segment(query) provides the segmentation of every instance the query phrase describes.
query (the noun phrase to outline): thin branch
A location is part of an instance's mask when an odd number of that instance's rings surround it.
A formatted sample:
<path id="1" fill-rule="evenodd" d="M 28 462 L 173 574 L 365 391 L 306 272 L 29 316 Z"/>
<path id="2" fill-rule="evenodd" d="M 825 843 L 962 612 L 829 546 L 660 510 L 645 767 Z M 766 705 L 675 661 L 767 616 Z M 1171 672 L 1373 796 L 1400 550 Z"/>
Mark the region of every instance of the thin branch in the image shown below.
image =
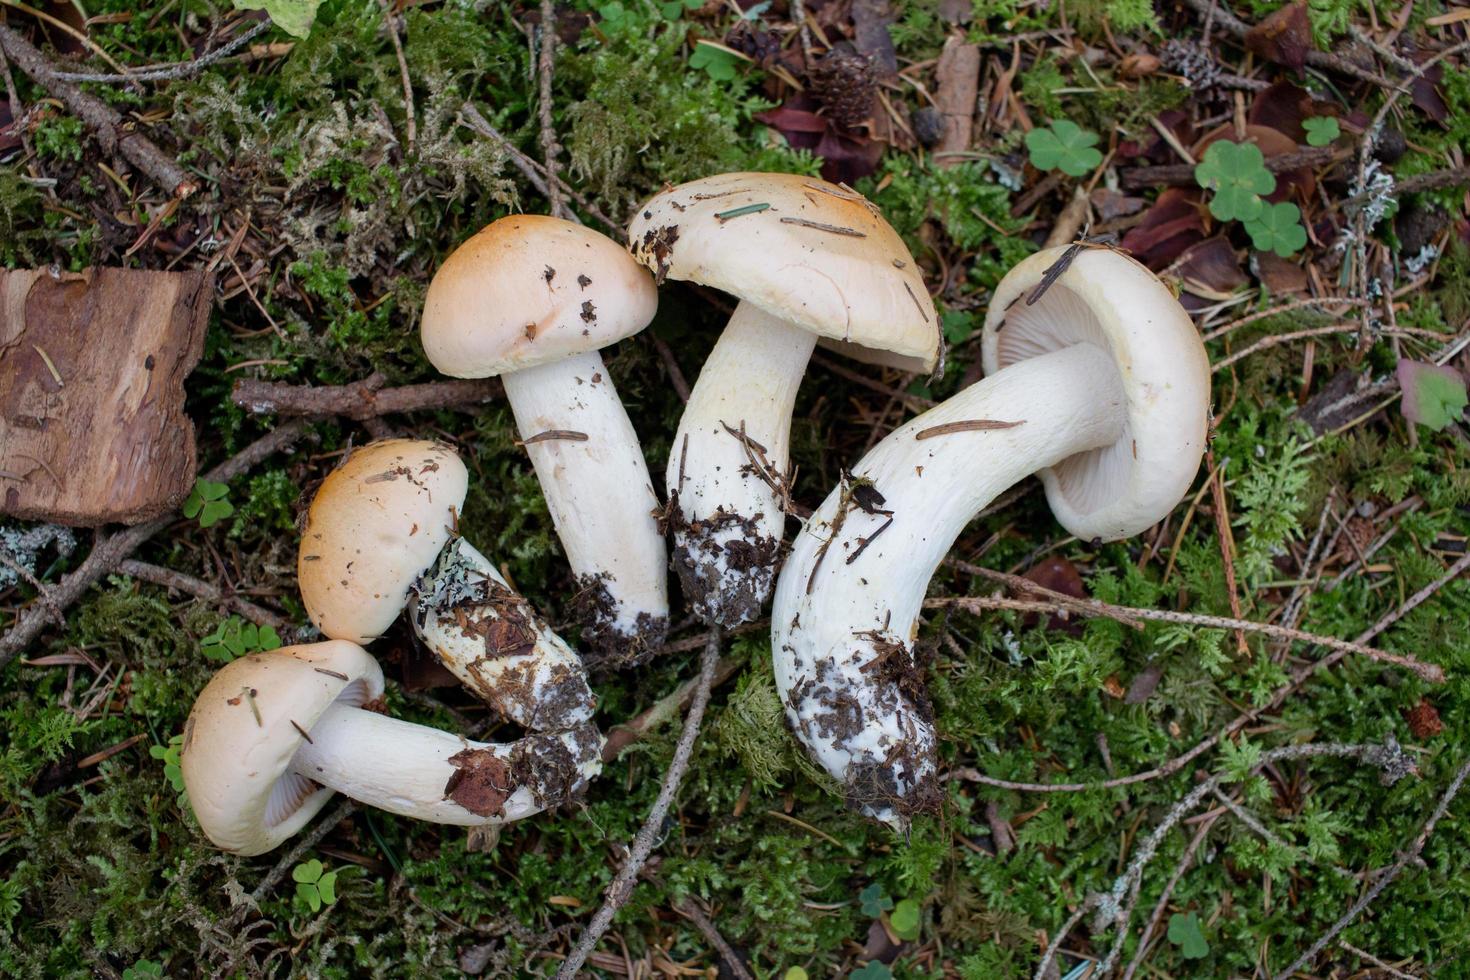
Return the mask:
<path id="1" fill-rule="evenodd" d="M 73 83 L 62 78 L 44 55 L 11 27 L 0 24 L 0 47 L 12 62 L 50 95 L 60 101 L 91 130 L 106 153 L 118 152 L 173 197 L 186 198 L 198 190 L 200 184 L 176 162 L 139 131 L 127 124 L 119 113 L 100 100 L 84 92 Z"/>
<path id="2" fill-rule="evenodd" d="M 1142 933 L 1134 957 L 1125 970 L 1122 980 L 1131 980 L 1141 965 L 1150 946 L 1149 939 L 1160 922 L 1175 888 L 1192 861 L 1199 848 L 1218 817 L 1214 817 L 1202 823 L 1187 846 L 1158 900 Z"/>
<path id="3" fill-rule="evenodd" d="M 283 616 L 259 606 L 203 580 L 179 571 L 129 559 L 118 563 L 116 571 L 124 575 L 191 595 L 204 600 L 228 606 L 252 622 L 281 630 L 289 628 L 291 623 Z"/>
<path id="4" fill-rule="evenodd" d="M 631 895 L 636 878 L 658 840 L 663 823 L 690 762 L 694 745 L 709 699 L 719 658 L 721 635 L 718 627 L 711 627 L 700 662 L 699 685 L 693 695 L 686 720 L 656 801 L 635 838 L 624 865 L 607 889 L 604 902 L 590 922 L 576 945 L 557 971 L 556 980 L 573 980 L 611 923 L 614 916 Z"/>
<path id="5" fill-rule="evenodd" d="M 1195 166 L 1187 164 L 1171 164 L 1166 165 L 1131 167 L 1120 170 L 1119 177 L 1122 188 L 1126 190 L 1141 190 L 1165 185 L 1188 186 L 1196 183 Z M 1266 158 L 1265 165 L 1274 174 L 1306 167 L 1313 168 L 1343 161 L 1350 158 L 1353 153 L 1331 146 L 1313 148 Z"/>
<path id="6" fill-rule="evenodd" d="M 78 82 L 109 83 L 176 80 L 192 77 L 208 67 L 229 57 L 272 28 L 274 23 L 267 19 L 260 22 L 219 48 L 196 59 L 144 68 L 126 74 L 107 73 L 56 72 L 56 77 L 67 81 Z"/>
<path id="7" fill-rule="evenodd" d="M 171 514 L 146 523 L 134 526 L 98 540 L 90 553 L 80 566 L 47 591 L 50 601 L 63 610 L 72 605 L 99 580 L 144 543 L 176 521 L 176 515 Z M 279 427 L 247 446 L 237 454 L 206 473 L 204 478 L 213 482 L 227 482 L 248 471 L 266 458 L 291 446 L 310 430 L 306 420 L 294 420 Z M 7 633 L 0 637 L 0 670 L 4 667 L 39 635 L 48 617 L 46 604 L 39 600 L 19 612 Z"/>
<path id="8" fill-rule="evenodd" d="M 1391 86 L 1391 82 L 1372 71 L 1332 53 L 1313 48 L 1306 51 L 1305 62 L 1314 67 L 1331 70 L 1367 81 L 1382 87 Z M 1203 17 L 1211 18 L 1226 31 L 1237 38 L 1243 38 L 1251 27 L 1230 12 L 1219 0 L 1184 0 L 1187 4 Z"/>
<path id="9" fill-rule="evenodd" d="M 701 910 L 693 899 L 686 899 L 673 907 L 675 912 L 691 920 L 704 937 L 715 949 L 731 975 L 737 980 L 755 980 L 743 960 L 723 937 L 708 916 Z"/>
<path id="10" fill-rule="evenodd" d="M 1277 974 L 1275 980 L 1287 980 L 1300 969 L 1310 962 L 1369 906 L 1406 867 L 1419 856 L 1431 834 L 1470 774 L 1470 760 L 1466 760 L 1439 799 L 1438 804 L 1409 848 L 1402 852 L 1398 860 L 1376 879 L 1373 885 L 1304 953 L 1285 970 Z"/>
<path id="11" fill-rule="evenodd" d="M 540 54 L 538 67 L 540 136 L 545 170 L 547 174 L 547 196 L 550 212 L 554 215 L 562 210 L 561 190 L 557 175 L 557 156 L 560 149 L 554 128 L 552 85 L 557 38 L 554 0 L 540 0 Z"/>
<path id="12" fill-rule="evenodd" d="M 364 420 L 388 414 L 468 407 L 503 397 L 503 387 L 498 379 L 442 381 L 388 388 L 382 387 L 386 379 L 378 373 L 363 380 L 340 386 L 299 386 L 248 379 L 237 381 L 232 393 L 232 402 L 254 414 L 275 414 L 285 416 L 313 416 L 332 415 L 357 420 Z"/>
<path id="13" fill-rule="evenodd" d="M 615 725 L 609 729 L 602 753 L 602 760 L 605 765 L 615 761 L 629 745 L 647 736 L 650 732 L 676 717 L 679 712 L 687 709 L 696 693 L 701 688 L 702 678 L 696 677 L 686 681 L 672 692 L 627 722 Z M 718 688 L 737 672 L 746 663 L 742 657 L 720 657 L 711 687 Z"/>
<path id="14" fill-rule="evenodd" d="M 391 40 L 399 67 L 406 118 L 406 148 L 411 151 L 416 141 L 417 130 L 415 105 L 410 74 L 397 20 L 393 13 L 391 0 L 379 0 L 386 30 Z"/>

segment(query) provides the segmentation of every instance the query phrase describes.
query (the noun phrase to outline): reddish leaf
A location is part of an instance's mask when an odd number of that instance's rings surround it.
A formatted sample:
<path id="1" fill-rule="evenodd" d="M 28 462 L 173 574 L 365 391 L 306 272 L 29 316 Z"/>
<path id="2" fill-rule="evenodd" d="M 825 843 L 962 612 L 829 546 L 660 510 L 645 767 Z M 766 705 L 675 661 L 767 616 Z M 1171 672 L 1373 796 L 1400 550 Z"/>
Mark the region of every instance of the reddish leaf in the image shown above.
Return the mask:
<path id="1" fill-rule="evenodd" d="M 1306 0 L 1300 0 L 1277 10 L 1260 23 L 1250 28 L 1244 38 L 1246 48 L 1260 57 L 1295 70 L 1300 70 L 1305 64 L 1307 52 L 1314 48 L 1313 39 Z"/>
<path id="2" fill-rule="evenodd" d="M 802 109 L 792 108 L 788 105 L 756 114 L 753 118 L 775 128 L 790 140 L 797 134 L 824 133 L 828 128 L 828 120 L 815 112 Z"/>
<path id="3" fill-rule="evenodd" d="M 810 150 L 823 160 L 822 176 L 829 181 L 851 183 L 875 172 L 885 145 L 859 133 L 839 130 L 829 118 L 816 114 L 814 101 L 799 95 L 781 107 L 756 114 L 755 119 L 777 129 L 793 147 Z"/>
<path id="4" fill-rule="evenodd" d="M 1249 278 L 1241 267 L 1239 257 L 1227 238 L 1223 235 L 1216 235 L 1189 248 L 1181 260 L 1176 260 L 1180 276 L 1188 283 L 1196 284 L 1213 293 L 1222 294 L 1232 293 L 1249 282 Z"/>
<path id="5" fill-rule="evenodd" d="M 1410 91 L 1412 103 L 1436 122 L 1443 123 L 1449 118 L 1449 109 L 1436 87 L 1443 77 L 1443 68 L 1441 64 L 1435 64 L 1413 80 Z"/>
<path id="6" fill-rule="evenodd" d="M 1306 134 L 1302 124 L 1304 119 L 1316 116 L 1336 115 L 1336 107 L 1331 104 L 1314 99 L 1311 94 L 1289 81 L 1280 81 L 1257 94 L 1253 100 L 1247 116 L 1248 123 L 1274 129 L 1297 143 L 1305 142 Z"/>
<path id="7" fill-rule="evenodd" d="M 1023 577 L 1044 588 L 1075 598 L 1086 598 L 1086 593 L 1082 579 L 1075 565 L 1066 558 L 1053 556 L 1044 559 L 1024 573 Z M 1083 631 L 1080 621 L 1048 615 L 1045 624 L 1045 629 L 1060 631 L 1079 637 Z M 1030 628 L 1035 626 L 1039 619 L 1038 614 L 1026 614 L 1022 620 L 1023 626 Z"/>
<path id="8" fill-rule="evenodd" d="M 1309 286 L 1308 276 L 1304 270 L 1294 262 L 1280 257 L 1273 252 L 1258 252 L 1253 255 L 1251 260 L 1258 278 L 1271 294 L 1278 296 L 1300 294 L 1305 295 Z"/>
<path id="9" fill-rule="evenodd" d="M 1147 203 L 1143 198 L 1128 196 L 1120 192 L 1099 186 L 1090 193 L 1090 202 L 1100 220 L 1105 222 L 1114 220 L 1121 217 L 1130 216 L 1144 209 Z"/>
<path id="10" fill-rule="evenodd" d="M 1145 215 L 1143 221 L 1128 232 L 1121 242 L 1121 247 L 1152 269 L 1160 269 L 1171 263 L 1187 248 L 1206 237 L 1199 192 L 1178 187 L 1165 190 Z"/>
<path id="11" fill-rule="evenodd" d="M 1171 146 L 1156 132 L 1142 141 L 1124 141 L 1119 144 L 1118 156 L 1122 158 L 1142 158 L 1157 164 L 1171 162 L 1177 159 Z M 1158 117 L 1159 123 L 1174 134 L 1181 144 L 1187 145 L 1195 139 L 1196 135 L 1189 113 L 1178 108 L 1161 112 Z"/>

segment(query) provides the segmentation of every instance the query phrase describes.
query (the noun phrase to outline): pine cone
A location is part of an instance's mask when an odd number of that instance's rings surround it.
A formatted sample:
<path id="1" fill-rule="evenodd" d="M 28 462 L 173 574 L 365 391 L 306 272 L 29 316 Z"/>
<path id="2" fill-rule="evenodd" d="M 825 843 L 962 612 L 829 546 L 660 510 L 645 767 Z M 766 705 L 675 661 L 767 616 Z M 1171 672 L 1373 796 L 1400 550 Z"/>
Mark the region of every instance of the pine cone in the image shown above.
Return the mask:
<path id="1" fill-rule="evenodd" d="M 822 106 L 831 120 L 840 128 L 853 129 L 863 125 L 872 114 L 876 95 L 877 71 L 871 59 L 864 55 L 838 48 L 834 48 L 814 63 L 808 72 L 810 92 Z"/>
<path id="2" fill-rule="evenodd" d="M 1216 87 L 1223 72 L 1211 51 L 1196 42 L 1175 39 L 1167 42 L 1160 52 L 1161 61 L 1165 68 L 1184 77 L 1194 91 L 1203 95 Z"/>

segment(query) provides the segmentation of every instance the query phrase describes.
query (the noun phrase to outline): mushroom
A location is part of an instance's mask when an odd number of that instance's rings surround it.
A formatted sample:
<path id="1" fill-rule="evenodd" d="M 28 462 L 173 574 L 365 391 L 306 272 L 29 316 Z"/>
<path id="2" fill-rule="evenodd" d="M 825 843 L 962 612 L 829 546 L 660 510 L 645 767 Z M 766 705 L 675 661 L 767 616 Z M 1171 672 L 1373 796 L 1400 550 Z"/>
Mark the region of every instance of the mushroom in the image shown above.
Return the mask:
<path id="1" fill-rule="evenodd" d="M 474 379 L 499 375 L 577 582 L 587 657 L 607 668 L 642 662 L 662 645 L 668 618 L 666 547 L 653 512 L 659 507 L 636 434 L 598 351 L 643 329 L 655 314 L 658 294 L 650 278 L 615 242 L 576 223 L 544 216 L 518 215 L 494 221 L 455 250 L 434 276 L 427 293 L 421 326 L 422 343 L 429 359 L 443 374 Z"/>
<path id="2" fill-rule="evenodd" d="M 938 801 L 932 711 L 912 646 L 928 581 L 959 533 L 1001 490 L 1038 471 L 1053 513 L 1066 530 L 1091 543 L 1138 534 L 1167 515 L 1185 493 L 1199 466 L 1208 428 L 1210 373 L 1200 336 L 1173 294 L 1145 267 L 1115 250 L 1061 248 L 1041 252 L 1020 263 L 998 285 L 982 334 L 986 378 L 897 429 L 871 450 L 824 502 L 799 534 L 778 584 L 772 616 L 772 648 L 777 684 L 798 737 L 864 812 L 895 827 Z"/>
<path id="3" fill-rule="evenodd" d="M 702 179 L 663 191 L 646 203 L 630 225 L 631 252 L 663 281 L 666 277 L 723 289 L 740 301 L 701 371 L 678 428 L 668 466 L 666 519 L 675 536 L 673 563 L 696 613 L 707 621 L 729 627 L 756 617 L 771 588 L 783 534 L 789 483 L 789 430 L 795 395 L 815 343 L 821 337 L 842 351 L 913 371 L 933 369 L 942 352 L 937 316 L 919 271 L 903 242 L 871 203 L 848 188 L 798 174 L 732 173 Z"/>
<path id="4" fill-rule="evenodd" d="M 411 624 L 419 637 L 464 684 L 504 716 L 532 730 L 561 730 L 580 725 L 592 717 L 596 705 L 580 658 L 507 583 L 491 562 L 457 533 L 458 515 L 466 494 L 468 476 L 461 459 L 446 445 L 420 440 L 396 439 L 371 443 L 354 451 L 325 479 L 309 506 L 298 555 L 298 584 L 310 619 L 328 638 L 366 644 L 380 636 L 409 604 Z"/>
<path id="5" fill-rule="evenodd" d="M 479 743 L 450 733 L 386 716 L 374 709 L 384 691 L 382 670 L 371 656 L 351 641 L 328 641 L 248 655 L 223 667 L 200 693 L 186 723 L 180 764 L 190 803 L 206 836 L 221 848 L 248 857 L 269 851 L 300 830 L 336 792 L 385 811 L 437 823 L 470 826 L 511 822 L 577 798 L 600 771 L 602 739 L 590 723 L 556 734 L 531 734 L 511 744 Z"/>

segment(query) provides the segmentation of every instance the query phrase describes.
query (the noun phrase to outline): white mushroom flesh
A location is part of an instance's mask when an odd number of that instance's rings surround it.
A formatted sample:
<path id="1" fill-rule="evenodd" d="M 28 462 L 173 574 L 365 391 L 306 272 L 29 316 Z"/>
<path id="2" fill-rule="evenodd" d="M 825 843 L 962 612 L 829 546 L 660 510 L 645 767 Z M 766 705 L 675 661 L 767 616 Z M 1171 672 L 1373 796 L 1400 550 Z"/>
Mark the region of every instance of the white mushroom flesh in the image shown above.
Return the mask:
<path id="1" fill-rule="evenodd" d="M 680 422 L 671 451 L 666 480 L 670 495 L 669 514 L 674 537 L 673 563 L 696 614 L 708 622 L 731 626 L 756 618 L 771 589 L 785 520 L 785 485 L 789 472 L 789 434 L 794 400 L 816 340 L 815 335 L 764 312 L 749 302 L 740 303 L 702 369 Z"/>
<path id="2" fill-rule="evenodd" d="M 467 688 L 509 719 L 534 731 L 557 731 L 589 722 L 596 707 L 581 659 L 507 582 L 488 559 L 461 537 L 447 545 L 436 563 L 410 592 L 410 618 L 418 637 Z"/>
<path id="3" fill-rule="evenodd" d="M 1041 468 L 1124 439 L 1128 416 L 1119 371 L 1109 351 L 1083 341 L 1009 366 L 903 425 L 871 450 L 814 514 L 796 540 L 777 586 L 772 617 L 772 647 L 777 684 L 796 734 L 824 768 L 845 785 L 850 801 L 870 815 L 896 827 L 937 800 L 934 729 L 921 666 L 915 663 L 913 645 L 927 582 L 966 524 L 1003 490 Z"/>
<path id="4" fill-rule="evenodd" d="M 615 667 L 642 662 L 660 647 L 667 628 L 666 548 L 655 517 L 658 502 L 636 434 L 599 353 L 595 351 L 502 375 L 505 391 L 580 591 L 578 616 L 586 625 L 584 644 L 591 658 Z"/>
<path id="5" fill-rule="evenodd" d="M 340 700 L 328 707 L 304 738 L 291 764 L 291 772 L 367 805 L 403 816 L 439 823 L 466 826 L 512 822 L 556 806 L 580 795 L 600 772 L 601 738 L 591 726 L 556 734 L 530 735 L 509 745 L 469 741 L 449 733 L 381 715 Z"/>

